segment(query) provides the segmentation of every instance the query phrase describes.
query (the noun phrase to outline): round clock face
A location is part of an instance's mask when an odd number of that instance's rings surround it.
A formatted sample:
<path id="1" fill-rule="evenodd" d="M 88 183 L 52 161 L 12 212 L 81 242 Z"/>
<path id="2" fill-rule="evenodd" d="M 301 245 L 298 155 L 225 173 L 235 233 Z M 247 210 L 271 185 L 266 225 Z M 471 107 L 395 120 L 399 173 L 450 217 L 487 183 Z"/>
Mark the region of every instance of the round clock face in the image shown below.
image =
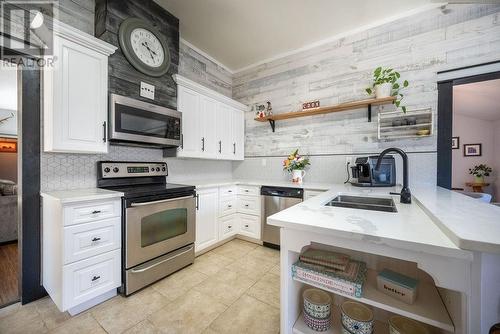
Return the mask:
<path id="1" fill-rule="evenodd" d="M 134 68 L 143 73 L 150 76 L 157 77 L 164 75 L 168 71 L 170 64 L 170 56 L 167 45 L 162 35 L 159 31 L 143 20 L 136 18 L 128 18 L 121 23 L 118 34 L 118 37 L 121 49 L 125 57 Z"/>
<path id="2" fill-rule="evenodd" d="M 143 28 L 137 28 L 132 31 L 130 37 L 132 48 L 136 56 L 144 63 L 149 66 L 154 67 L 159 67 L 163 63 L 164 57 L 164 51 L 161 43 L 157 37 L 150 31 Z"/>

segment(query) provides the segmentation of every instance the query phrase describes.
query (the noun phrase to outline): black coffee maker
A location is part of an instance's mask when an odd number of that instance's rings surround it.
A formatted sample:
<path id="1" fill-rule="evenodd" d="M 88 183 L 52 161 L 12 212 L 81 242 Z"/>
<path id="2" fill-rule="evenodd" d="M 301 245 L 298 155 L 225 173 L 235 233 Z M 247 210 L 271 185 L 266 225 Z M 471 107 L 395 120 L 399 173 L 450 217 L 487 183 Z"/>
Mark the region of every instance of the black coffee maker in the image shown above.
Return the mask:
<path id="1" fill-rule="evenodd" d="M 379 156 L 360 157 L 356 158 L 355 165 L 351 167 L 352 177 L 353 179 L 350 183 L 355 186 L 364 187 L 391 187 L 396 185 L 396 173 L 395 160 L 393 156 L 388 155 L 383 158 L 379 171 L 374 170 Z"/>

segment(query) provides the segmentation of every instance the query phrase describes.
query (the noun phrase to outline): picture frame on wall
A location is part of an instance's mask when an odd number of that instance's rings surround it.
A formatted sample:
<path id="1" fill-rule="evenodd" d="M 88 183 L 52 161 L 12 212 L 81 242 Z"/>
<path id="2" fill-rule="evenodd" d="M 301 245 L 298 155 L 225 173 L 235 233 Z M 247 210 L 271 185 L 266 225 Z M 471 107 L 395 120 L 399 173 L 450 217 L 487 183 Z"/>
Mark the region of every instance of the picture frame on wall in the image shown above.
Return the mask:
<path id="1" fill-rule="evenodd" d="M 17 143 L 16 141 L 4 140 L 0 140 L 0 153 L 17 153 Z"/>
<path id="2" fill-rule="evenodd" d="M 464 152 L 464 157 L 478 157 L 482 155 L 482 144 L 465 144 L 463 154 Z"/>
<path id="3" fill-rule="evenodd" d="M 452 137 L 452 149 L 459 149 L 460 143 L 460 137 Z"/>

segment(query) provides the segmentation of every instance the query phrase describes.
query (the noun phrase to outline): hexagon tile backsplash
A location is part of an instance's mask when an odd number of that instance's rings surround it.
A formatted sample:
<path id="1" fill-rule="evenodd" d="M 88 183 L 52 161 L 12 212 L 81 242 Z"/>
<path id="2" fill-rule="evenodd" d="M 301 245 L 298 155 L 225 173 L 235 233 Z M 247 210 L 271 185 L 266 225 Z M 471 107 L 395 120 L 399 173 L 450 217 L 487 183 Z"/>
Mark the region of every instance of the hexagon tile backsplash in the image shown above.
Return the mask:
<path id="1" fill-rule="evenodd" d="M 96 187 L 97 169 L 96 162 L 101 160 L 126 161 L 163 161 L 162 150 L 135 147 L 117 146 L 109 146 L 109 154 L 96 154 L 92 155 L 80 154 L 50 153 L 42 153 L 41 162 L 41 191 L 65 190 L 72 189 Z"/>

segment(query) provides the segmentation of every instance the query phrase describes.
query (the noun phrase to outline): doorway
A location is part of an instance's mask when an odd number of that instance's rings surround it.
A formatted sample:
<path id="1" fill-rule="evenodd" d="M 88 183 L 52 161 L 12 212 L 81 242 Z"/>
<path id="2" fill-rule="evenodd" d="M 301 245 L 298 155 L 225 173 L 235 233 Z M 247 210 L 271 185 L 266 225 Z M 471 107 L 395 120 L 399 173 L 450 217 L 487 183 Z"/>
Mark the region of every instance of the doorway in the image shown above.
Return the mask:
<path id="1" fill-rule="evenodd" d="M 438 170 L 437 185 L 443 187 L 462 192 L 479 200 L 490 203 L 500 202 L 500 181 L 498 177 L 500 170 L 500 156 L 498 152 L 500 145 L 500 85 L 500 71 L 475 75 L 438 82 Z"/>
<path id="2" fill-rule="evenodd" d="M 18 122 L 18 69 L 16 65 L 0 61 L 0 68 L 0 278 L 0 307 L 14 303 L 20 300 L 19 285 L 19 246 L 18 191 L 18 162 L 20 158 L 18 151 L 18 137 L 20 132 Z"/>

